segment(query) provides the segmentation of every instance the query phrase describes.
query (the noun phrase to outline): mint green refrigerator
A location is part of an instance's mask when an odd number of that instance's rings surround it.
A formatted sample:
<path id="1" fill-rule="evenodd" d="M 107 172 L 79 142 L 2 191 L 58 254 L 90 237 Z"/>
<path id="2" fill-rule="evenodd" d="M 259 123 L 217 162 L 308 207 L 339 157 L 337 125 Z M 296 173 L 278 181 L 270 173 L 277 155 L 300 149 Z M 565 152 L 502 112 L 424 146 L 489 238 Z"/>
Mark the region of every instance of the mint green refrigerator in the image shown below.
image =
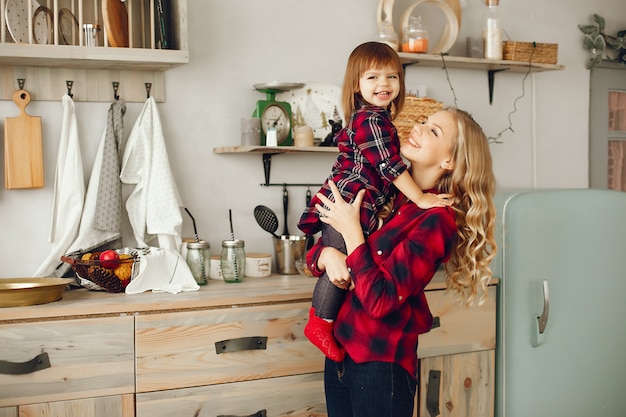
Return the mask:
<path id="1" fill-rule="evenodd" d="M 582 416 L 626 417 L 626 193 L 606 190 L 578 189 L 554 190 L 502 191 L 497 193 L 499 254 L 493 263 L 494 275 L 500 278 L 498 302 L 496 391 L 496 417 L 575 417 Z"/>

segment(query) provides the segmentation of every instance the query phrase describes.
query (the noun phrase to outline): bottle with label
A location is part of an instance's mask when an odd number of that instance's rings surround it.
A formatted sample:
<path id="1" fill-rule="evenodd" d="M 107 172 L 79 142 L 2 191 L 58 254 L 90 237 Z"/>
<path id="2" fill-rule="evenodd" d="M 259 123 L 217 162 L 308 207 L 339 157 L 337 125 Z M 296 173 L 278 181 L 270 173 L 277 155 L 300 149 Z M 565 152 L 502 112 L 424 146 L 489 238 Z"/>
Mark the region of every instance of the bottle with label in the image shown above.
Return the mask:
<path id="1" fill-rule="evenodd" d="M 186 260 L 188 265 L 197 284 L 201 285 L 205 285 L 208 283 L 210 263 L 210 246 L 208 242 L 202 241 L 198 241 L 196 242 L 187 242 L 187 249 Z"/>
<path id="2" fill-rule="evenodd" d="M 409 16 L 409 24 L 403 30 L 402 52 L 427 53 L 428 51 L 428 32 L 423 26 L 421 20 L 421 16 Z"/>
<path id="3" fill-rule="evenodd" d="M 222 243 L 222 249 L 220 261 L 220 266 L 223 278 L 225 282 L 242 282 L 242 279 L 245 273 L 245 261 L 246 257 L 244 244 L 244 240 L 224 240 Z"/>
<path id="4" fill-rule="evenodd" d="M 503 32 L 502 21 L 498 10 L 499 0 L 484 0 L 488 8 L 483 18 L 483 51 L 485 59 L 496 60 L 501 60 L 503 57 Z"/>

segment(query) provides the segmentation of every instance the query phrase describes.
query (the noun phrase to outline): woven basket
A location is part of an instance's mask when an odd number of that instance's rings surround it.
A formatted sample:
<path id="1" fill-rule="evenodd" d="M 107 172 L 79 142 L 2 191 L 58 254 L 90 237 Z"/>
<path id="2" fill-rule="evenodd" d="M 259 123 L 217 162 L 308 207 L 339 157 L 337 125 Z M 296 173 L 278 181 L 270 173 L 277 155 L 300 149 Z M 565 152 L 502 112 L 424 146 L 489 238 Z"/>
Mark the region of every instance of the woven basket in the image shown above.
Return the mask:
<path id="1" fill-rule="evenodd" d="M 546 43 L 523 42 L 509 41 L 505 41 L 503 48 L 503 59 L 507 60 L 523 62 L 541 63 L 548 64 L 556 64 L 558 56 L 558 44 Z"/>
<path id="2" fill-rule="evenodd" d="M 444 107 L 443 103 L 441 103 L 431 98 L 425 97 L 418 98 L 411 96 L 406 96 L 405 103 L 402 112 L 395 118 L 394 123 L 400 140 L 403 141 L 407 139 L 414 125 L 418 122 L 420 118 L 429 116 L 434 113 L 443 109 Z"/>
<path id="3" fill-rule="evenodd" d="M 119 268 L 111 269 L 105 268 L 99 260 L 95 259 L 83 259 L 84 252 L 80 251 L 76 251 L 61 257 L 62 261 L 69 263 L 74 271 L 80 285 L 91 290 L 103 290 L 114 293 L 124 292 L 125 288 L 128 284 L 137 274 L 139 270 L 139 258 L 137 253 L 134 249 L 128 248 L 115 250 L 121 255 L 125 255 L 125 258 L 121 259 L 117 262 Z M 98 256 L 100 252 L 93 252 L 94 255 Z"/>

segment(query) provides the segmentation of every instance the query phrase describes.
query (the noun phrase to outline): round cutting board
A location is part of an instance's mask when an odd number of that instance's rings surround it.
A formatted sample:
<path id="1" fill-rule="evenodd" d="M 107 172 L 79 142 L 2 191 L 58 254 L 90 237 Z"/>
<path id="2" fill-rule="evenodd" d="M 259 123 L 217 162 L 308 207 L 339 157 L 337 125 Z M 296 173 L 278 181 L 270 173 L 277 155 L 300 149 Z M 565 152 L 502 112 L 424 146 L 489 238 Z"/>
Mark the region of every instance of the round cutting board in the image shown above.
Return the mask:
<path id="1" fill-rule="evenodd" d="M 109 44 L 114 47 L 129 47 L 128 24 L 128 14 L 125 4 L 118 0 L 102 0 L 102 11 L 104 26 Z"/>

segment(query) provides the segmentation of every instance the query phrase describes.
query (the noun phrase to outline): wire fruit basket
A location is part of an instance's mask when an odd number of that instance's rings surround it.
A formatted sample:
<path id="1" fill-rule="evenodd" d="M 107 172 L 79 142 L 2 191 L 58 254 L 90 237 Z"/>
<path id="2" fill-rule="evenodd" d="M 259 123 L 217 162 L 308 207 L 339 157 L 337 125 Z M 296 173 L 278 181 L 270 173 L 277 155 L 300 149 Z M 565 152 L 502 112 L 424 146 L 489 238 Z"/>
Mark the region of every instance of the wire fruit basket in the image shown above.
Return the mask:
<path id="1" fill-rule="evenodd" d="M 401 141 L 407 140 L 413 127 L 421 118 L 430 116 L 432 114 L 445 108 L 443 104 L 431 98 L 425 97 L 406 96 L 405 103 L 402 112 L 393 120 L 399 137 Z"/>
<path id="2" fill-rule="evenodd" d="M 117 293 L 124 292 L 126 287 L 137 274 L 139 270 L 139 258 L 137 252 L 131 248 L 115 249 L 116 257 L 104 260 L 99 258 L 105 251 L 86 252 L 80 251 L 73 252 L 61 257 L 61 260 L 70 264 L 81 286 L 91 290 L 102 290 L 113 293 Z"/>

